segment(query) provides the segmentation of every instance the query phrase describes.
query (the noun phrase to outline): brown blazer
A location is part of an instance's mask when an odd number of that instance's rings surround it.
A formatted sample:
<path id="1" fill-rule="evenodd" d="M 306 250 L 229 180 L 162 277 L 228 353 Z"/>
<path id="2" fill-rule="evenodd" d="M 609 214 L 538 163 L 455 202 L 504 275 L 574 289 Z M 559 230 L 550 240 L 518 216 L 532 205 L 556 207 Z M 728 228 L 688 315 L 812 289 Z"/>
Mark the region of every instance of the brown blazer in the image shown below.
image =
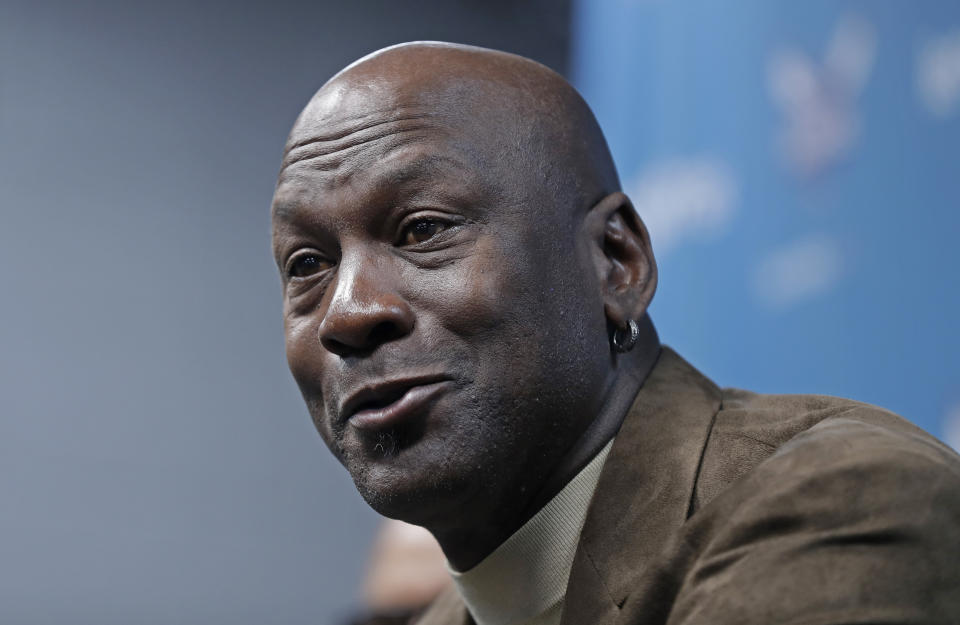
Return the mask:
<path id="1" fill-rule="evenodd" d="M 869 405 L 834 397 L 795 395 L 761 395 L 740 390 L 720 389 L 668 348 L 664 348 L 621 428 L 605 464 L 581 534 L 567 589 L 562 625 L 603 624 L 685 625 L 960 624 L 960 455 L 896 415 Z M 417 623 L 421 625 L 464 625 L 472 622 L 454 590 L 442 595 Z"/>

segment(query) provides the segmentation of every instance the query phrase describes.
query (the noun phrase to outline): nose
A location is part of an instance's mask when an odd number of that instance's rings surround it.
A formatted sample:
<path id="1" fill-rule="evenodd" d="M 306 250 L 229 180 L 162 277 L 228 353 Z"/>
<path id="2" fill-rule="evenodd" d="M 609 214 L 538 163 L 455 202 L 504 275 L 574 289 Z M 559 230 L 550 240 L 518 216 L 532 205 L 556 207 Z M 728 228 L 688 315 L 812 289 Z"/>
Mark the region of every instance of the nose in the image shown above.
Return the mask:
<path id="1" fill-rule="evenodd" d="M 351 259 L 343 258 L 338 269 L 336 286 L 318 330 L 318 336 L 323 348 L 342 357 L 372 352 L 381 345 L 408 335 L 414 327 L 415 316 L 407 301 L 397 292 L 398 281 L 393 272 L 382 263 L 371 262 L 355 257 Z"/>

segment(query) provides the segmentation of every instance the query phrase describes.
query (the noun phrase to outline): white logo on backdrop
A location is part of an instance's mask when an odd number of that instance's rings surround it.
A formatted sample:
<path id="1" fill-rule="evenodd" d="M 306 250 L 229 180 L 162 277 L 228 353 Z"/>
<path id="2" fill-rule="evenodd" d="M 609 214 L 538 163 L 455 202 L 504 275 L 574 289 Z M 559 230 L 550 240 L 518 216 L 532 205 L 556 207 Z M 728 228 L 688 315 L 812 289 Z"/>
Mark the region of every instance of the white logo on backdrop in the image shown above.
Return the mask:
<path id="1" fill-rule="evenodd" d="M 758 265 L 753 278 L 754 293 L 760 302 L 772 308 L 786 308 L 801 301 L 826 292 L 838 282 L 843 272 L 843 257 L 840 244 L 836 239 L 822 234 L 803 237 L 773 252 Z"/>
<path id="2" fill-rule="evenodd" d="M 771 96 L 782 114 L 784 123 L 780 138 L 780 148 L 796 174 L 806 177 L 816 175 L 834 165 L 851 150 L 860 131 L 860 119 L 856 107 L 856 101 L 870 74 L 874 63 L 876 39 L 873 27 L 862 18 L 848 15 L 838 21 L 821 64 L 797 48 L 784 48 L 771 55 L 768 67 L 768 83 Z"/>
<path id="3" fill-rule="evenodd" d="M 684 239 L 717 236 L 725 231 L 735 214 L 739 193 L 736 181 L 729 169 L 723 162 L 705 157 L 666 160 L 642 171 L 627 186 L 626 190 L 649 231 L 655 252 L 661 257 Z"/>
<path id="4" fill-rule="evenodd" d="M 927 41 L 921 48 L 917 58 L 917 90 L 921 101 L 929 112 L 939 117 L 945 117 L 957 111 L 960 100 L 960 28 L 950 34 Z"/>

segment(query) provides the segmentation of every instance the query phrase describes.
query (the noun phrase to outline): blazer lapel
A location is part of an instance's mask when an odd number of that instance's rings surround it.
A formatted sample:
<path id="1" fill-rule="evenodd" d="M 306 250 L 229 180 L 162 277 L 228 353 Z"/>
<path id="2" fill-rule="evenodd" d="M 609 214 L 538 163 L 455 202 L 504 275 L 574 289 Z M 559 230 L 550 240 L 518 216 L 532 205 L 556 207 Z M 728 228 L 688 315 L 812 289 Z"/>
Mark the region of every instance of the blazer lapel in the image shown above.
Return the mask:
<path id="1" fill-rule="evenodd" d="M 633 588 L 630 582 L 638 577 L 674 531 L 687 519 L 701 458 L 714 418 L 720 407 L 720 390 L 672 350 L 664 346 L 656 365 L 641 388 L 618 434 L 606 461 L 581 534 L 567 589 L 562 625 L 611 622 Z"/>

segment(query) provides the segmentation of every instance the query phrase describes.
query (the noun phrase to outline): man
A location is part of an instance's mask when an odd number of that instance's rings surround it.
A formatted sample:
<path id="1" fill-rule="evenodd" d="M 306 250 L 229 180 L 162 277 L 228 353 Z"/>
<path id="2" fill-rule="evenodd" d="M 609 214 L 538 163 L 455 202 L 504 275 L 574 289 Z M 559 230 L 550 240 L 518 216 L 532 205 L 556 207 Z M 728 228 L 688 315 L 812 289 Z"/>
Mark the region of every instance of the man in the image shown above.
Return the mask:
<path id="1" fill-rule="evenodd" d="M 647 230 L 622 191 L 604 138 L 586 104 L 560 76 L 532 61 L 500 52 L 441 43 L 414 43 L 389 48 L 352 63 L 323 86 L 296 121 L 286 147 L 273 206 L 273 248 L 283 279 L 285 328 L 289 364 L 320 435 L 349 472 L 363 497 L 381 514 L 426 527 L 440 543 L 456 585 L 423 616 L 423 624 L 600 623 L 960 623 L 960 459 L 944 446 L 893 414 L 856 402 L 825 397 L 760 395 L 718 388 L 660 342 L 647 312 L 658 278 Z"/>

